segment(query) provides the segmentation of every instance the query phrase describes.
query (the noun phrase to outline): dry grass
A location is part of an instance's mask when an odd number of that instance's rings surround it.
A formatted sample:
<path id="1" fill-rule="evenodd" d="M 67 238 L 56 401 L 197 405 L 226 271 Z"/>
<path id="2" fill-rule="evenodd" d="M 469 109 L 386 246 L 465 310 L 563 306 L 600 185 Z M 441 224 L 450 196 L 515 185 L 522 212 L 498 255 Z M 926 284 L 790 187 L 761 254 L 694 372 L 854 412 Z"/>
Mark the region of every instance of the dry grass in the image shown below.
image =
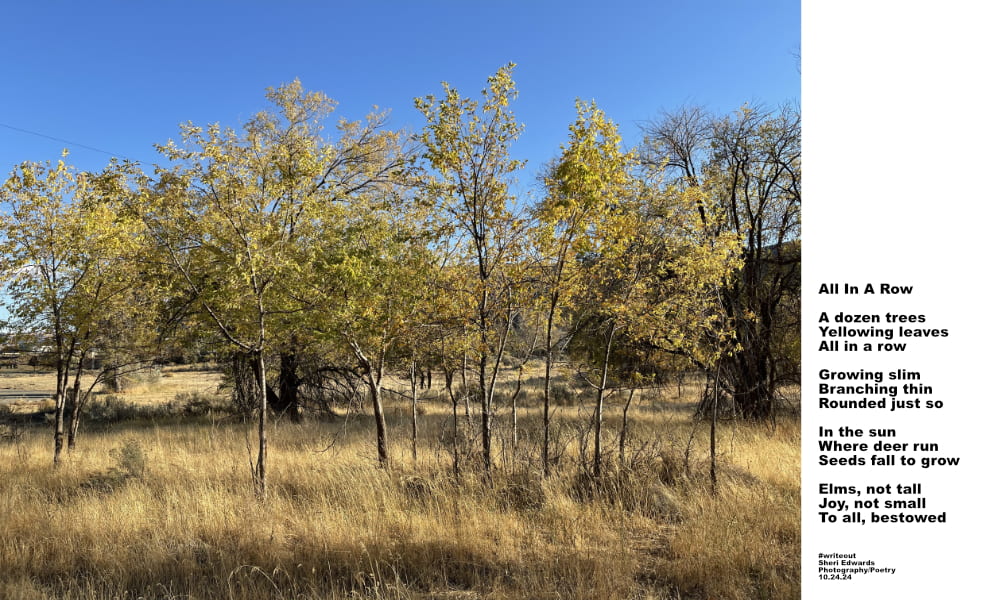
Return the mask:
<path id="1" fill-rule="evenodd" d="M 470 453 L 461 476 L 451 474 L 449 407 L 428 401 L 422 415 L 419 462 L 410 460 L 406 405 L 389 406 L 393 463 L 390 469 L 376 469 L 371 419 L 364 414 L 332 422 L 282 423 L 271 430 L 270 494 L 266 502 L 256 499 L 251 488 L 247 426 L 202 418 L 179 423 L 127 422 L 85 436 L 61 470 L 51 468 L 51 433 L 41 427 L 0 448 L 0 598 L 164 598 L 290 599 L 373 598 L 506 599 L 798 598 L 799 594 L 799 438 L 797 421 L 780 421 L 778 426 L 723 426 L 720 441 L 722 466 L 719 492 L 713 496 L 707 481 L 706 427 L 697 431 L 685 474 L 683 458 L 691 428 L 687 402 L 669 401 L 669 392 L 635 405 L 626 467 L 617 463 L 617 408 L 608 410 L 609 475 L 596 482 L 579 475 L 577 407 L 563 406 L 557 416 L 565 451 L 552 478 L 543 481 L 536 471 L 539 411 L 535 405 L 520 414 L 521 439 L 516 457 L 505 440 L 510 430 L 498 426 L 498 469 L 489 483 L 476 470 L 475 440 L 466 440 Z M 501 406 L 497 419 L 502 426 L 507 416 Z"/>

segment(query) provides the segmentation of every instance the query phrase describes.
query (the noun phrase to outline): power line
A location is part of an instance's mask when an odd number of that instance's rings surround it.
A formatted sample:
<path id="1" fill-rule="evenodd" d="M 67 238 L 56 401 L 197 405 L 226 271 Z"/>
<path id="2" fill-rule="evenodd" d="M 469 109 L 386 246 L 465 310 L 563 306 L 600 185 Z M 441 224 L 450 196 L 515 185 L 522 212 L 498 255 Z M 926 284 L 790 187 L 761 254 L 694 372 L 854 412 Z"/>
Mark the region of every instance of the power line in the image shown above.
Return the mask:
<path id="1" fill-rule="evenodd" d="M 34 131 L 9 125 L 1 122 L 0 126 L 18 132 L 39 137 L 66 144 L 105 154 L 114 157 L 120 157 L 124 155 L 118 153 L 114 153 L 88 145 Z"/>

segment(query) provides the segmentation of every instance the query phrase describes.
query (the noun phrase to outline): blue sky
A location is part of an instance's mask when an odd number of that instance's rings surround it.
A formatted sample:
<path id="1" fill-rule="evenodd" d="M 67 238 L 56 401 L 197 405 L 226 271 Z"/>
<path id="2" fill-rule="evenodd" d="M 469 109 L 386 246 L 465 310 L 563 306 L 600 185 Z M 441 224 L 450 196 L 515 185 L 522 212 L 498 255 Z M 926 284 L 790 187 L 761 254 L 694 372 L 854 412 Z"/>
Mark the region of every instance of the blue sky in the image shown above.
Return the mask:
<path id="1" fill-rule="evenodd" d="M 392 110 L 392 127 L 420 129 L 423 119 L 413 108 L 413 97 L 440 93 L 440 81 L 448 81 L 464 95 L 477 95 L 488 76 L 509 60 L 518 64 L 514 77 L 521 95 L 513 108 L 526 129 L 512 154 L 529 162 L 522 180 L 532 180 L 540 166 L 556 154 L 574 116 L 574 98 L 593 99 L 617 122 L 628 145 L 640 141 L 637 123 L 684 104 L 701 104 L 717 111 L 729 111 L 750 100 L 774 106 L 799 99 L 800 6 L 798 2 L 674 2 L 517 2 L 397 1 L 342 3 L 295 0 L 280 1 L 165 1 L 157 2 L 14 2 L 3 5 L 5 30 L 0 39 L 0 169 L 5 174 L 23 160 L 57 160 L 62 147 L 70 148 L 69 162 L 83 169 L 100 169 L 109 155 L 10 129 L 14 127 L 60 138 L 151 164 L 164 161 L 151 146 L 177 137 L 178 122 L 238 124 L 266 106 L 263 90 L 299 78 L 306 89 L 321 90 L 339 102 L 336 115 L 359 119 L 375 104 Z"/>

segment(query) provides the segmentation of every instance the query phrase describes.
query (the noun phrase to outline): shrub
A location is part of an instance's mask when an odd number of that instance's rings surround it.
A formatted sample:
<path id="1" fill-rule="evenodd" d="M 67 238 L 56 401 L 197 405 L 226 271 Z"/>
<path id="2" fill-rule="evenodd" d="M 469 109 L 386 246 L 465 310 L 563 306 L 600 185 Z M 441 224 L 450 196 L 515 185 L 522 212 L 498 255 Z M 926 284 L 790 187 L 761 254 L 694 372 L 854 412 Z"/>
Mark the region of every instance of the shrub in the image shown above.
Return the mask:
<path id="1" fill-rule="evenodd" d="M 115 470 L 127 478 L 138 478 L 145 474 L 147 465 L 147 461 L 145 453 L 137 438 L 133 437 L 129 437 L 124 441 L 122 446 L 113 449 L 109 452 L 116 462 Z"/>
<path id="2" fill-rule="evenodd" d="M 131 437 L 125 439 L 122 446 L 112 449 L 109 453 L 117 465 L 105 471 L 94 473 L 81 483 L 81 489 L 103 495 L 112 493 L 126 484 L 129 480 L 142 478 L 146 471 L 147 462 L 145 453 L 137 438 Z"/>
<path id="3" fill-rule="evenodd" d="M 109 395 L 102 398 L 93 400 L 85 404 L 82 410 L 83 419 L 93 422 L 116 423 L 130 420 L 163 418 L 172 416 L 177 413 L 173 402 L 160 405 L 138 405 L 134 403 L 125 401 L 121 396 Z"/>
<path id="4" fill-rule="evenodd" d="M 118 393 L 131 389 L 139 387 L 150 387 L 155 386 L 161 382 L 162 374 L 161 367 L 157 365 L 151 365 L 124 373 L 111 376 L 103 383 L 103 389 L 105 392 Z"/>
<path id="5" fill-rule="evenodd" d="M 136 419 L 140 412 L 136 404 L 127 402 L 122 397 L 114 395 L 108 395 L 102 399 L 89 402 L 85 404 L 82 410 L 84 418 L 89 421 L 95 421 L 111 423 L 115 423 L 128 420 Z"/>
<path id="6" fill-rule="evenodd" d="M 200 392 L 179 392 L 175 397 L 171 404 L 179 407 L 184 414 L 190 416 L 203 416 L 215 411 L 224 411 L 229 407 L 220 402 L 216 396 L 211 395 Z"/>

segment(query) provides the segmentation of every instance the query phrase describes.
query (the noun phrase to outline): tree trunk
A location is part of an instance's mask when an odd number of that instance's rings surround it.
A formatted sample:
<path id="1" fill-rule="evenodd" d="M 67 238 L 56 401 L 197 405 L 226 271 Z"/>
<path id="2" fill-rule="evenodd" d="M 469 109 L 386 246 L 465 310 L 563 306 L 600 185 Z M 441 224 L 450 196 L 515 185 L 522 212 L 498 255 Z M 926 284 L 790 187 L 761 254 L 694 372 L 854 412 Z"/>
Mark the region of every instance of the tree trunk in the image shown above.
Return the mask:
<path id="1" fill-rule="evenodd" d="M 389 459 L 387 445 L 387 438 L 385 417 L 381 397 L 381 387 L 380 383 L 381 377 L 369 371 L 367 381 L 372 401 L 376 430 L 376 437 L 378 458 L 380 466 L 387 467 Z"/>
<path id="2" fill-rule="evenodd" d="M 75 371 L 73 387 L 69 394 L 67 402 L 67 408 L 70 419 L 67 438 L 67 450 L 71 452 L 75 450 L 76 440 L 82 413 L 83 398 L 81 396 L 81 381 L 85 359 L 82 355 Z"/>
<path id="3" fill-rule="evenodd" d="M 715 377 L 712 404 L 712 412 L 710 432 L 710 477 L 713 495 L 717 493 L 717 476 L 716 453 L 716 438 L 718 414 L 719 380 L 720 373 L 717 366 Z"/>
<path id="4" fill-rule="evenodd" d="M 252 407 L 255 414 L 258 410 L 259 398 L 258 393 L 263 371 L 261 365 L 262 363 L 257 360 L 255 353 L 235 353 L 234 358 L 234 377 L 239 378 L 248 377 L 249 381 L 237 382 L 236 386 L 245 396 L 248 406 Z M 270 385 L 266 385 L 265 392 L 266 396 L 266 403 L 270 410 L 278 412 L 277 407 L 282 406 L 279 395 Z M 241 366 L 240 361 L 249 366 L 249 373 Z M 266 384 L 266 376 L 264 379 Z"/>
<path id="5" fill-rule="evenodd" d="M 488 478 L 491 474 L 492 467 L 491 450 L 492 424 L 492 409 L 498 375 L 513 321 L 512 309 L 508 308 L 506 325 L 502 332 L 493 356 L 493 362 L 488 383 L 486 379 L 488 357 L 488 316 L 486 310 L 488 295 L 485 290 L 481 296 L 480 313 L 480 341 L 481 345 L 479 366 L 481 399 L 483 410 L 483 450 L 484 468 Z"/>
<path id="6" fill-rule="evenodd" d="M 411 445 L 412 458 L 415 464 L 418 458 L 417 447 L 417 379 L 418 371 L 415 362 L 411 362 L 410 374 L 411 394 Z M 423 381 L 423 372 L 420 373 L 421 381 Z"/>
<path id="7" fill-rule="evenodd" d="M 77 435 L 79 428 L 82 412 L 83 405 L 86 399 L 85 397 L 81 396 L 81 383 L 86 361 L 86 352 L 81 348 L 80 355 L 75 368 L 73 387 L 69 400 L 71 402 L 69 414 L 70 418 L 67 445 L 71 453 L 75 448 Z M 89 341 L 90 337 L 89 331 L 84 338 L 85 341 Z M 87 393 L 87 397 L 93 388 L 93 384 Z M 93 357 L 90 364 L 93 366 Z"/>
<path id="8" fill-rule="evenodd" d="M 54 450 L 53 463 L 55 467 L 59 467 L 61 463 L 61 455 L 64 443 L 64 422 L 65 400 L 65 389 L 59 388 L 56 393 L 55 402 L 54 441 Z"/>
<path id="9" fill-rule="evenodd" d="M 488 476 L 492 468 L 491 444 L 492 440 L 491 397 L 488 393 L 487 372 L 489 342 L 488 337 L 489 326 L 487 308 L 488 292 L 484 286 L 480 296 L 478 310 L 479 326 L 479 338 L 480 346 L 478 350 L 478 378 L 479 398 L 481 406 L 481 427 L 483 467 Z M 482 281 L 486 282 L 486 277 L 481 276 Z M 480 264 L 482 269 L 482 260 Z"/>
<path id="10" fill-rule="evenodd" d="M 56 335 L 56 359 L 57 385 L 55 399 L 54 444 L 53 464 L 56 469 L 61 463 L 64 440 L 64 421 L 67 383 L 68 377 L 68 365 L 64 358 L 64 345 L 61 336 Z M 58 330 L 59 320 L 57 316 L 56 321 Z"/>
<path id="11" fill-rule="evenodd" d="M 734 410 L 744 419 L 762 421 L 773 417 L 775 408 L 773 382 L 774 378 L 773 315 L 781 296 L 777 293 L 771 300 L 749 295 L 762 286 L 757 270 L 761 259 L 755 254 L 746 258 L 747 264 L 743 285 L 727 290 L 723 297 L 728 315 L 740 314 L 749 308 L 760 320 L 738 319 L 735 334 L 740 350 L 724 362 L 721 376 L 726 378 L 733 392 Z"/>
<path id="12" fill-rule="evenodd" d="M 731 374 L 731 384 L 733 388 L 733 402 L 737 411 L 743 419 L 756 420 L 765 420 L 773 416 L 773 398 L 768 383 L 769 372 L 767 356 L 748 350 L 737 356 L 730 370 Z"/>
<path id="13" fill-rule="evenodd" d="M 444 372 L 445 380 L 445 386 L 452 404 L 453 414 L 453 438 L 452 442 L 453 458 L 453 468 L 456 479 L 460 474 L 459 450 L 458 446 L 459 440 L 458 415 L 458 400 L 453 390 L 453 384 L 454 372 L 449 368 L 445 368 Z"/>
<path id="14" fill-rule="evenodd" d="M 595 411 L 595 435 L 593 469 L 593 476 L 596 478 L 601 476 L 602 460 L 601 454 L 602 450 L 601 436 L 602 434 L 603 404 L 607 383 L 611 351 L 613 340 L 617 326 L 616 324 L 612 324 L 607 340 L 600 384 L 598 388 L 597 399 Z"/>
<path id="15" fill-rule="evenodd" d="M 301 416 L 298 398 L 298 392 L 301 381 L 297 374 L 298 357 L 295 351 L 281 353 L 278 380 L 278 394 L 269 399 L 272 409 L 278 414 L 288 414 L 292 422 L 301 422 Z"/>
<path id="16" fill-rule="evenodd" d="M 124 377 L 121 375 L 119 367 L 114 367 L 109 377 L 108 386 L 114 394 L 118 394 L 124 392 Z"/>
<path id="17" fill-rule="evenodd" d="M 492 466 L 491 444 L 492 436 L 492 431 L 491 408 L 487 391 L 486 368 L 488 358 L 485 352 L 480 354 L 479 367 L 479 390 L 481 409 L 482 456 L 484 469 L 488 474 L 491 470 Z"/>
<path id="18" fill-rule="evenodd" d="M 551 369 L 553 360 L 552 333 L 555 309 L 557 304 L 557 296 L 553 296 L 547 316 L 546 331 L 546 348 L 543 391 L 543 432 L 542 455 L 543 477 L 548 478 L 550 474 L 550 441 Z"/>
<path id="19" fill-rule="evenodd" d="M 267 403 L 267 387 L 263 351 L 259 349 L 253 353 L 257 365 L 259 404 L 258 436 L 259 440 L 258 454 L 255 473 L 255 482 L 258 494 L 262 499 L 266 499 L 267 494 L 266 475 L 267 451 L 267 442 L 266 421 L 268 408 Z"/>
<path id="20" fill-rule="evenodd" d="M 463 351 L 463 362 L 461 374 L 462 378 L 462 389 L 464 400 L 465 415 L 469 431 L 471 431 L 473 427 L 473 422 L 470 404 L 469 390 L 467 373 L 468 369 L 468 351 Z"/>
<path id="21" fill-rule="evenodd" d="M 387 443 L 387 431 L 385 417 L 381 397 L 381 382 L 383 374 L 384 354 L 380 356 L 378 361 L 374 362 L 367 357 L 357 343 L 353 341 L 350 344 L 359 365 L 363 371 L 363 375 L 367 384 L 372 402 L 376 433 L 376 440 L 379 466 L 383 468 L 388 466 L 389 459 Z"/>

